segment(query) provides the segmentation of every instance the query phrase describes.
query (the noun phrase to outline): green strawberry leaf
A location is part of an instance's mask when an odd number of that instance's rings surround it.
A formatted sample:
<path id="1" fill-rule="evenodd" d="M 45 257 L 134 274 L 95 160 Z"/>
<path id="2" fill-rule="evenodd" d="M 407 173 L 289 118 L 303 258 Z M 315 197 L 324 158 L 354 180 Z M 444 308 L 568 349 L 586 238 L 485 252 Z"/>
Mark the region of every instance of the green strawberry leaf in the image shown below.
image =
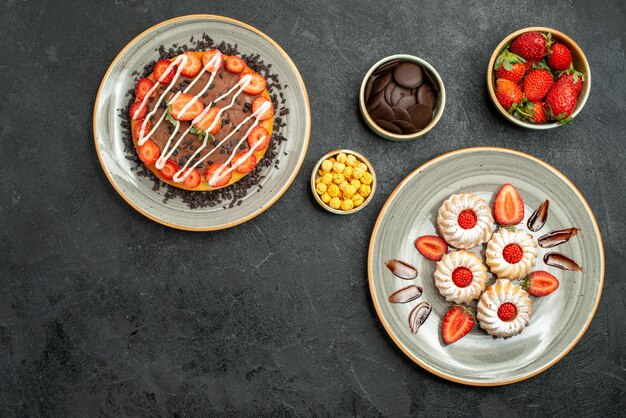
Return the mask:
<path id="1" fill-rule="evenodd" d="M 194 126 L 193 125 L 190 129 L 190 133 L 195 134 L 200 136 L 204 136 L 206 133 L 205 131 L 201 129 Z"/>
<path id="2" fill-rule="evenodd" d="M 497 70 L 503 64 L 504 58 L 504 53 L 503 53 L 499 55 L 496 60 L 495 63 L 494 69 Z"/>
<path id="3" fill-rule="evenodd" d="M 505 69 L 508 71 L 511 71 L 513 68 L 513 64 L 508 60 L 504 60 L 503 64 Z"/>
<path id="4" fill-rule="evenodd" d="M 557 124 L 562 125 L 567 124 L 571 124 L 573 121 L 573 117 L 568 117 L 568 118 L 561 120 L 558 121 Z"/>
<path id="5" fill-rule="evenodd" d="M 509 226 L 505 228 L 511 232 L 516 232 L 517 228 L 514 226 Z"/>
<path id="6" fill-rule="evenodd" d="M 167 106 L 166 116 L 166 120 L 170 122 L 173 125 L 175 125 L 180 122 L 175 119 L 173 117 L 171 113 L 172 109 L 172 106 L 170 105 Z"/>
<path id="7" fill-rule="evenodd" d="M 552 39 L 552 35 L 549 31 L 546 35 L 545 33 L 544 36 L 546 39 L 546 46 L 549 51 L 550 49 L 550 48 L 554 41 Z"/>

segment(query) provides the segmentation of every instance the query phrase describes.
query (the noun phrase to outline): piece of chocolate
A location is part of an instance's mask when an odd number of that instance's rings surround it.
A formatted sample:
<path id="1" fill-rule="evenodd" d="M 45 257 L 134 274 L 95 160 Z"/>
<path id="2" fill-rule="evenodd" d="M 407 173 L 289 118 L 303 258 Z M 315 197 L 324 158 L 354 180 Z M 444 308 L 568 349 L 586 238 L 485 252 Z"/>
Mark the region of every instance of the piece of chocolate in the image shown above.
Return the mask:
<path id="1" fill-rule="evenodd" d="M 407 109 L 408 112 L 411 116 L 411 122 L 415 125 L 418 130 L 420 130 L 427 126 L 432 120 L 432 110 L 428 106 L 420 104 L 416 104 Z"/>
<path id="2" fill-rule="evenodd" d="M 377 93 L 383 90 L 391 80 L 392 79 L 392 75 L 391 73 L 387 73 L 383 75 L 382 75 L 374 80 L 372 87 L 372 93 L 376 94 Z"/>
<path id="3" fill-rule="evenodd" d="M 409 122 L 402 120 L 395 120 L 391 122 L 400 128 L 404 134 L 408 134 L 415 133 L 417 130 L 416 126 Z"/>
<path id="4" fill-rule="evenodd" d="M 432 310 L 432 306 L 427 302 L 422 302 L 414 307 L 410 313 L 408 320 L 410 329 L 413 334 L 417 333 L 422 325 L 427 319 Z"/>
<path id="5" fill-rule="evenodd" d="M 437 83 L 435 81 L 429 71 L 423 69 L 424 77 L 425 81 L 428 82 L 435 92 L 438 91 Z"/>
<path id="6" fill-rule="evenodd" d="M 390 97 L 391 101 L 390 103 L 388 100 L 388 104 L 395 106 L 399 100 L 406 96 L 410 96 L 411 94 L 411 90 L 398 85 L 391 91 Z"/>
<path id="7" fill-rule="evenodd" d="M 423 293 L 423 289 L 416 285 L 410 285 L 399 290 L 391 294 L 388 298 L 389 302 L 394 303 L 400 303 L 402 304 L 410 302 L 420 297 Z"/>
<path id="8" fill-rule="evenodd" d="M 384 90 L 384 98 L 386 102 L 390 105 L 392 105 L 391 94 L 393 90 L 397 87 L 397 84 L 392 79 L 387 85 Z"/>
<path id="9" fill-rule="evenodd" d="M 392 110 L 393 110 L 395 116 L 395 120 L 398 120 L 411 121 L 411 117 L 407 110 L 401 108 L 396 106 L 392 106 Z"/>
<path id="10" fill-rule="evenodd" d="M 546 199 L 533 213 L 528 220 L 527 225 L 530 230 L 534 232 L 538 232 L 544 225 L 547 220 L 549 207 L 549 200 Z"/>
<path id="11" fill-rule="evenodd" d="M 417 94 L 418 103 L 428 106 L 432 111 L 436 104 L 436 100 L 434 91 L 431 86 L 427 83 L 423 83 L 418 89 Z"/>
<path id="12" fill-rule="evenodd" d="M 400 85 L 409 89 L 415 88 L 419 86 L 423 81 L 423 72 L 422 68 L 418 65 L 414 63 L 410 62 L 402 62 L 396 66 L 393 73 L 395 81 Z"/>
<path id="13" fill-rule="evenodd" d="M 413 95 L 408 95 L 403 97 L 394 104 L 397 106 L 406 109 L 410 108 L 412 106 L 417 104 L 417 98 Z"/>
<path id="14" fill-rule="evenodd" d="M 367 103 L 370 97 L 373 83 L 373 77 L 370 77 L 367 81 L 365 86 L 364 95 L 364 99 L 365 103 Z"/>
<path id="15" fill-rule="evenodd" d="M 382 74 L 389 72 L 393 69 L 399 64 L 399 60 L 394 60 L 390 61 L 380 65 L 373 73 L 374 76 Z"/>
<path id="16" fill-rule="evenodd" d="M 393 133 L 398 134 L 402 134 L 402 130 L 398 127 L 392 123 L 384 120 L 375 120 L 375 122 L 378 126 L 387 131 Z"/>
<path id="17" fill-rule="evenodd" d="M 367 103 L 366 108 L 369 112 L 370 112 L 376 108 L 384 99 L 384 92 L 382 91 L 375 95 L 371 95 Z"/>
<path id="18" fill-rule="evenodd" d="M 394 115 L 393 111 L 389 105 L 385 101 L 381 101 L 377 107 L 370 112 L 370 117 L 375 120 L 380 119 L 390 121 L 394 119 Z"/>

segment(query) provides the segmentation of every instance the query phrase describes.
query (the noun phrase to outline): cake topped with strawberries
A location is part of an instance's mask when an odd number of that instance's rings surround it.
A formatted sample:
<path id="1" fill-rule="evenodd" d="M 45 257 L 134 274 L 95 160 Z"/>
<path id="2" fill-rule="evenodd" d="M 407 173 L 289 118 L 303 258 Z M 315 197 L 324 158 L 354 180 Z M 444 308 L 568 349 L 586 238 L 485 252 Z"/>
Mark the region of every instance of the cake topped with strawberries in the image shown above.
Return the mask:
<path id="1" fill-rule="evenodd" d="M 129 109 L 133 141 L 140 159 L 157 177 L 173 186 L 190 190 L 213 190 L 233 184 L 253 170 L 258 162 L 263 157 L 271 139 L 274 117 L 274 105 L 267 90 L 267 83 L 264 77 L 250 69 L 241 57 L 224 55 L 217 48 L 204 51 L 187 51 L 171 59 L 164 59 L 157 62 L 151 75 L 138 81 L 135 88 L 135 101 Z"/>

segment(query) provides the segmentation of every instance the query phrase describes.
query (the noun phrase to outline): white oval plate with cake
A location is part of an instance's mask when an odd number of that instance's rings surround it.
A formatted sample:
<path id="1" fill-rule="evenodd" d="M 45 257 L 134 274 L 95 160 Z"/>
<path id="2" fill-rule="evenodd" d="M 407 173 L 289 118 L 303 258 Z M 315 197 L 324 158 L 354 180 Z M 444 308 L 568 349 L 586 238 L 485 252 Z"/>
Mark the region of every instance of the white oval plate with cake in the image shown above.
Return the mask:
<path id="1" fill-rule="evenodd" d="M 575 186 L 559 171 L 537 158 L 516 151 L 489 147 L 462 149 L 443 155 L 422 165 L 401 182 L 390 196 L 381 211 L 373 231 L 369 247 L 368 268 L 370 291 L 377 314 L 394 343 L 410 358 L 425 369 L 448 380 L 470 385 L 487 386 L 510 384 L 534 376 L 553 365 L 569 352 L 582 336 L 591 322 L 600 299 L 604 275 L 604 255 L 600 233 L 591 209 Z M 534 297 L 529 325 L 519 334 L 509 338 L 493 338 L 475 324 L 470 333 L 452 344 L 446 345 L 441 336 L 442 318 L 452 304 L 445 301 L 435 286 L 433 278 L 436 262 L 424 258 L 414 247 L 414 240 L 423 235 L 436 235 L 438 208 L 453 194 L 467 192 L 484 199 L 493 207 L 494 194 L 506 183 L 514 184 L 524 202 L 526 215 L 518 228 L 527 230 L 527 220 L 536 208 L 547 198 L 550 202 L 547 222 L 539 232 L 530 232 L 535 239 L 551 231 L 571 227 L 580 228 L 579 234 L 565 243 L 553 248 L 538 248 L 537 264 L 532 270 L 545 270 L 557 277 L 560 283 L 559 289 L 547 296 Z M 563 270 L 544 264 L 543 257 L 549 251 L 567 255 L 583 267 L 583 272 Z M 389 259 L 398 259 L 414 266 L 419 272 L 417 279 L 407 281 L 394 276 L 385 265 Z M 425 301 L 431 304 L 432 312 L 416 333 L 412 333 L 408 321 L 409 314 L 416 305 Z M 388 302 L 389 295 L 413 283 L 423 289 L 422 297 L 404 304 Z M 484 258 L 484 245 L 470 250 Z M 490 275 L 489 285 L 495 282 L 495 277 Z"/>
<path id="2" fill-rule="evenodd" d="M 134 208 L 151 219 L 168 226 L 185 230 L 202 231 L 225 229 L 249 220 L 266 210 L 287 190 L 297 175 L 305 156 L 309 141 L 310 129 L 310 109 L 307 93 L 299 72 L 291 60 L 278 44 L 257 29 L 236 20 L 214 15 L 191 15 L 168 20 L 146 30 L 130 42 L 113 61 L 102 81 L 95 103 L 93 125 L 96 150 L 105 174 L 118 193 Z M 164 182 L 158 190 L 153 190 L 155 178 L 137 173 L 137 163 L 128 158 L 129 152 L 125 147 L 125 134 L 120 110 L 127 108 L 129 101 L 128 90 L 134 89 L 138 74 L 146 64 L 159 59 L 158 48 L 162 45 L 167 49 L 176 44 L 180 46 L 188 44 L 192 50 L 191 38 L 198 39 L 205 34 L 209 35 L 216 45 L 223 41 L 236 46 L 239 54 L 256 55 L 266 64 L 271 64 L 271 73 L 276 74 L 282 87 L 279 102 L 284 98 L 284 106 L 289 110 L 280 115 L 285 125 L 280 132 L 287 140 L 278 143 L 275 149 L 276 159 L 271 166 L 262 168 L 260 181 L 246 190 L 247 194 L 236 204 L 230 205 L 228 200 L 213 206 L 191 207 L 183 201 L 179 195 L 164 200 L 166 189 Z M 200 191 L 183 191 L 187 193 L 208 193 Z"/>

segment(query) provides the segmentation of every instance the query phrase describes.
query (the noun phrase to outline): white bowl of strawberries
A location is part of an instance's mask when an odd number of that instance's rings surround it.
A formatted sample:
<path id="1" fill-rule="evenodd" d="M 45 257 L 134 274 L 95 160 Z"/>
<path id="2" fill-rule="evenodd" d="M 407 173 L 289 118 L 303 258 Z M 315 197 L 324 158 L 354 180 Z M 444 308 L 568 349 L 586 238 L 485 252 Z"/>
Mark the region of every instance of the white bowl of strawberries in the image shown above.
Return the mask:
<path id="1" fill-rule="evenodd" d="M 532 129 L 550 129 L 572 122 L 585 105 L 590 91 L 591 83 L 591 75 L 588 62 L 581 48 L 568 36 L 554 29 L 543 27 L 528 27 L 517 31 L 506 37 L 497 47 L 491 57 L 487 71 L 487 84 L 490 96 L 495 106 L 508 120 L 521 127 Z"/>

